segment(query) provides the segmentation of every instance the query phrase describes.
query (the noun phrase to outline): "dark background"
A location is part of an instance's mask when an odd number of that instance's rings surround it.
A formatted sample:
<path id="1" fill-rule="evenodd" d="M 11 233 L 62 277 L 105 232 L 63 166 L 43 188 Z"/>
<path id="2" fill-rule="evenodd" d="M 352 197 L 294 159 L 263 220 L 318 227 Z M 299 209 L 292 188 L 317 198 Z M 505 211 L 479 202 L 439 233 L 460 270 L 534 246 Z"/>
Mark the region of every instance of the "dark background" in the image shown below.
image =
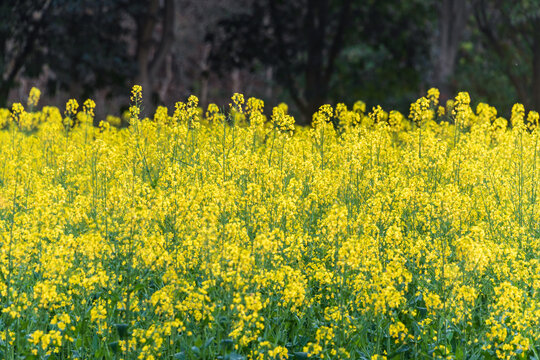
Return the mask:
<path id="1" fill-rule="evenodd" d="M 225 106 L 234 91 L 264 99 L 268 106 L 284 101 L 288 103 L 298 123 L 307 123 L 318 106 L 324 103 L 344 102 L 349 106 L 357 100 L 364 100 L 370 108 L 378 103 L 388 110 L 397 109 L 407 114 L 410 103 L 432 86 L 440 88 L 443 100 L 454 97 L 457 91 L 468 90 L 476 103 L 482 100 L 498 107 L 500 115 L 507 116 L 513 102 L 521 102 L 530 110 L 540 110 L 540 0 L 440 0 L 355 0 L 32 0 L 1 0 L 0 8 L 0 106 L 8 106 L 15 101 L 25 102 L 29 89 L 35 85 L 43 91 L 41 103 L 61 105 L 71 96 L 81 100 L 90 97 L 96 100 L 98 117 L 108 114 L 118 114 L 128 105 L 130 88 L 135 82 L 143 85 L 145 113 L 151 113 L 157 104 L 171 107 L 191 94 L 198 95 L 204 108 L 210 101 Z"/>

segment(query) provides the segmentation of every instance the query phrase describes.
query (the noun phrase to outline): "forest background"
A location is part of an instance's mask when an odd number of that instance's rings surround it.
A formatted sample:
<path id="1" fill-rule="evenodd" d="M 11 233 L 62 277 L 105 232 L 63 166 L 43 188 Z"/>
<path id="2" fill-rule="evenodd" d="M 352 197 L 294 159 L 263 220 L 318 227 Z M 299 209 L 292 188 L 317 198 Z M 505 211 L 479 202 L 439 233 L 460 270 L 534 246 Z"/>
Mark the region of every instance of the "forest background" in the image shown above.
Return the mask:
<path id="1" fill-rule="evenodd" d="M 144 114 L 152 114 L 157 105 L 170 106 L 194 93 L 205 107 L 210 101 L 226 107 L 233 92 L 240 92 L 261 98 L 271 106 L 281 102 L 287 102 L 298 124 L 308 124 L 317 108 L 325 103 L 365 101 L 369 108 L 378 104 L 407 114 L 409 104 L 431 87 L 440 88 L 442 101 L 453 97 L 460 90 L 470 91 L 474 103 L 486 102 L 498 108 L 501 116 L 508 117 L 513 103 L 522 102 L 528 110 L 540 110 L 540 1 L 530 0 L 410 0 L 406 1 L 388 0 L 134 0 L 8 0 L 0 3 L 0 108 L 24 99 L 33 85 L 43 90 L 44 103 L 62 106 L 69 97 L 96 99 L 97 122 L 107 114 L 119 115 L 129 104 L 129 90 L 134 83 L 142 84 L 145 94 Z"/>

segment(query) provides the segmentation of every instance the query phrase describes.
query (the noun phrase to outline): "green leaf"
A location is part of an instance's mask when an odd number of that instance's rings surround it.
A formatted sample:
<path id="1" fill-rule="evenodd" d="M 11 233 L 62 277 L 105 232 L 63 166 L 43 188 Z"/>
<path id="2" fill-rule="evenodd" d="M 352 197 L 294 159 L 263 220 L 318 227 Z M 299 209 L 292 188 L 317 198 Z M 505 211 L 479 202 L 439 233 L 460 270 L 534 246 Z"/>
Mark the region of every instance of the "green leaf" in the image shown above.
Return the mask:
<path id="1" fill-rule="evenodd" d="M 245 356 L 239 354 L 234 352 L 233 352 L 229 354 L 224 358 L 227 360 L 244 360 L 246 359 Z"/>
<path id="2" fill-rule="evenodd" d="M 121 323 L 123 324 L 115 324 L 118 334 L 121 339 L 126 339 L 128 335 L 128 331 L 129 325 L 127 324 Z"/>
<path id="3" fill-rule="evenodd" d="M 108 345 L 111 349 L 112 352 L 116 354 L 118 353 L 120 349 L 118 340 L 110 343 Z"/>
<path id="4" fill-rule="evenodd" d="M 173 355 L 173 358 L 179 360 L 185 360 L 186 358 L 185 354 L 182 350 L 182 352 L 177 353 Z"/>
<path id="5" fill-rule="evenodd" d="M 234 345 L 234 341 L 231 339 L 224 339 L 220 341 L 220 346 L 221 346 L 227 349 L 232 349 L 233 345 Z"/>
<path id="6" fill-rule="evenodd" d="M 214 341 L 215 337 L 210 337 L 212 338 L 207 339 L 204 344 L 204 348 L 206 348 L 210 346 Z"/>
<path id="7" fill-rule="evenodd" d="M 409 347 L 408 346 L 404 346 L 397 349 L 397 350 L 389 355 L 388 354 L 388 359 L 390 359 L 402 353 L 409 351 Z"/>

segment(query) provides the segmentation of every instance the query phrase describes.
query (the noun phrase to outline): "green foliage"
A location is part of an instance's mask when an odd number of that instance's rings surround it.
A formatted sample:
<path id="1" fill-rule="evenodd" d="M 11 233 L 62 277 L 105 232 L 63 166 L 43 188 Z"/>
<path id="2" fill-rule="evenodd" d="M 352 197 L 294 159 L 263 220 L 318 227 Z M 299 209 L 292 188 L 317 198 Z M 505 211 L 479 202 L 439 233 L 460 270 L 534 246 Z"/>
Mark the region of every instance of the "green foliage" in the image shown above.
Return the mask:
<path id="1" fill-rule="evenodd" d="M 129 0 L 60 0 L 40 1 L 24 0 L 22 1 L 3 2 L 0 6 L 0 75 L 0 105 L 5 104 L 9 90 L 15 86 L 17 77 L 21 74 L 31 78 L 39 76 L 44 70 L 45 65 L 51 70 L 47 92 L 53 96 L 57 88 L 69 89 L 85 96 L 100 88 L 108 87 L 114 90 L 115 86 L 122 85 L 126 77 L 134 72 L 134 64 L 127 51 L 125 21 L 123 21 L 126 9 L 130 7 Z"/>
<path id="2" fill-rule="evenodd" d="M 208 35 L 214 45 L 211 60 L 215 71 L 229 71 L 232 67 L 256 69 L 256 63 L 276 69 L 276 80 L 284 88 L 289 89 L 289 97 L 302 109 L 295 97 L 304 95 L 309 103 L 309 92 L 313 85 L 309 83 L 309 73 L 321 62 L 328 67 L 332 56 L 337 56 L 327 83 L 323 81 L 317 86 L 326 88 L 315 108 L 310 108 L 309 115 L 326 101 L 345 101 L 351 103 L 358 99 L 364 99 L 371 103 L 380 103 L 407 111 L 406 107 L 417 94 L 425 73 L 429 67 L 429 36 L 434 23 L 434 2 L 418 1 L 398 2 L 386 0 L 354 2 L 350 5 L 350 15 L 344 30 L 342 47 L 336 48 L 332 46 L 340 24 L 340 13 L 347 1 L 334 1 L 316 2 L 325 4 L 326 15 L 319 18 L 315 2 L 303 1 L 277 2 L 272 6 L 255 2 L 252 8 L 221 21 L 219 31 Z M 326 25 L 323 30 L 322 43 L 317 45 L 316 33 L 308 30 L 308 22 L 315 17 Z M 312 60 L 311 54 L 315 45 L 324 50 Z M 273 21 L 272 12 L 278 20 Z"/>

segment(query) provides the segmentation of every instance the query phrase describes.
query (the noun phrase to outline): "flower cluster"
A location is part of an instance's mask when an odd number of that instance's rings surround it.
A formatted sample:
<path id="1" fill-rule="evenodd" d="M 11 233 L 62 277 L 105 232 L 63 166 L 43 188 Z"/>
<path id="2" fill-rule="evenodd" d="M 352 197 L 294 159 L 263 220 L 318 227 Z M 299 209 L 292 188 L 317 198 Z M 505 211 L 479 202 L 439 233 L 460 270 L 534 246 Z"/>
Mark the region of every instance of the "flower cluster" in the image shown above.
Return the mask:
<path id="1" fill-rule="evenodd" d="M 441 105 L 436 88 L 412 104 L 409 118 L 395 110 L 366 107 L 366 103 L 324 105 L 315 113 L 312 127 L 297 126 L 286 104 L 266 109 L 262 100 L 234 94 L 230 107 L 223 110 L 211 103 L 204 113 L 195 95 L 177 102 L 173 114 L 163 105 L 147 118 L 142 111 L 142 88 L 133 86 L 130 112 L 93 121 L 98 112 L 92 99 L 84 101 L 81 112 L 75 98 L 67 102 L 65 111 L 48 105 L 36 110 L 38 91 L 31 94 L 27 111 L 20 102 L 0 111 L 0 277 L 0 355 L 10 358 L 89 359 L 348 359 L 432 358 L 441 359 L 535 359 L 540 345 L 540 207 L 537 203 L 540 147 L 539 114 L 516 104 L 509 120 L 499 116 L 494 108 L 481 102 L 473 111 L 468 93 L 459 93 L 455 100 Z"/>

